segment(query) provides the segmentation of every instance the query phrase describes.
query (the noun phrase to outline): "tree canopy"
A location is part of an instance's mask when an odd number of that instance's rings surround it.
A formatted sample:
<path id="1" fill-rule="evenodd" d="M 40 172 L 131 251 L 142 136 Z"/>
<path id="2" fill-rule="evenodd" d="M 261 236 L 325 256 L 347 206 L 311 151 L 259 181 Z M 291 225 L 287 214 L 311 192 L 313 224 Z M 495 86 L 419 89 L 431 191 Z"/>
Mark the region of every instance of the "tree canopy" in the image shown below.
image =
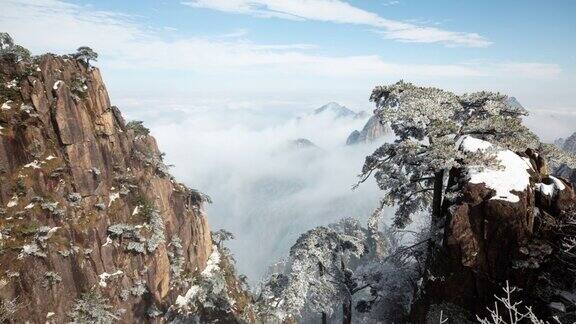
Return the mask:
<path id="1" fill-rule="evenodd" d="M 16 62 L 24 60 L 30 59 L 31 55 L 30 51 L 22 46 L 16 44 L 12 38 L 9 34 L 4 32 L 0 32 L 0 58 L 7 59 Z"/>
<path id="2" fill-rule="evenodd" d="M 76 53 L 72 55 L 76 58 L 76 59 L 84 61 L 88 66 L 90 65 L 90 61 L 97 61 L 98 55 L 94 50 L 89 47 L 85 46 L 83 46 L 78 48 Z"/>
<path id="3" fill-rule="evenodd" d="M 472 136 L 514 151 L 524 151 L 529 148 L 546 152 L 550 157 L 569 162 L 569 157 L 549 145 L 543 144 L 522 122 L 522 118 L 528 112 L 520 106 L 512 104 L 507 96 L 497 93 L 482 91 L 459 96 L 451 92 L 431 87 L 421 87 L 400 81 L 392 85 L 375 87 L 370 100 L 376 104 L 376 114 L 383 123 L 388 123 L 396 136 L 395 142 L 383 144 L 371 155 L 367 157 L 363 167 L 360 181 L 361 183 L 373 174 L 379 186 L 385 193 L 381 201 L 381 207 L 374 214 L 371 223 L 376 224 L 380 212 L 384 205 L 397 205 L 395 225 L 403 227 L 411 221 L 411 214 L 430 211 L 438 217 L 444 194 L 446 179 L 449 170 L 463 166 L 472 161 L 476 163 L 491 163 L 490 155 L 465 152 L 458 149 L 458 144 L 464 136 Z"/>

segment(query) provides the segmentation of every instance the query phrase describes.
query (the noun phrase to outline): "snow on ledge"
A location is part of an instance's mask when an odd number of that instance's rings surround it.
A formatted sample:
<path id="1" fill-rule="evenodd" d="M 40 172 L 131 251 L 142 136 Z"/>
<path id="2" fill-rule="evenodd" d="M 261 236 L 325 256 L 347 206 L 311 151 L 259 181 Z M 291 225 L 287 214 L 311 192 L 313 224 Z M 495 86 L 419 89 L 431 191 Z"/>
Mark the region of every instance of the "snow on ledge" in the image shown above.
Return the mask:
<path id="1" fill-rule="evenodd" d="M 205 269 L 201 272 L 201 276 L 206 278 L 210 278 L 214 276 L 220 269 L 219 265 L 221 258 L 220 254 L 217 247 L 213 245 L 213 250 L 207 262 Z M 189 303 L 195 299 L 198 295 L 202 293 L 202 287 L 196 285 L 192 285 L 187 291 L 184 296 L 178 295 L 175 301 L 176 306 L 181 309 L 185 308 Z"/>
<path id="2" fill-rule="evenodd" d="M 113 273 L 109 273 L 105 272 L 99 275 L 100 281 L 99 280 L 99 285 L 104 288 L 107 287 L 107 279 L 111 277 L 116 276 L 123 274 L 123 271 L 119 270 L 117 270 L 117 271 Z"/>
<path id="3" fill-rule="evenodd" d="M 216 272 L 220 270 L 219 264 L 220 262 L 220 254 L 217 247 L 213 245 L 213 250 L 208 260 L 207 259 L 207 264 L 205 268 L 200 274 L 206 277 L 210 277 Z"/>
<path id="4" fill-rule="evenodd" d="M 549 177 L 552 181 L 552 183 L 550 184 L 538 183 L 535 185 L 535 189 L 541 193 L 543 195 L 550 197 L 554 197 L 557 193 L 562 191 L 566 189 L 566 187 L 562 181 L 555 177 L 550 175 Z"/>
<path id="5" fill-rule="evenodd" d="M 496 157 L 499 161 L 501 168 L 493 169 L 486 167 L 482 168 L 473 166 L 468 168 L 470 178 L 469 182 L 475 184 L 483 183 L 487 187 L 496 191 L 496 194 L 490 199 L 508 201 L 514 203 L 519 202 L 519 198 L 513 191 L 521 192 L 526 190 L 530 184 L 530 175 L 527 171 L 532 168 L 529 162 L 510 150 L 502 149 L 496 153 Z M 462 151 L 471 152 L 484 151 L 493 146 L 492 143 L 469 136 L 462 137 L 459 147 Z"/>

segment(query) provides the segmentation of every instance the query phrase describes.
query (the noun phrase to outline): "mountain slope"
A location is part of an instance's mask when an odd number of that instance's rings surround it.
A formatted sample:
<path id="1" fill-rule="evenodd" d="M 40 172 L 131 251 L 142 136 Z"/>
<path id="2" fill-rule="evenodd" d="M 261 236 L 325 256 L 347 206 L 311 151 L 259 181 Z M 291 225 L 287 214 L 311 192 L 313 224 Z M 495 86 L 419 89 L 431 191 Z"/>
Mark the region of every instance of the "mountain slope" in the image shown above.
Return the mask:
<path id="1" fill-rule="evenodd" d="M 190 280 L 204 269 L 214 250 L 206 217 L 202 211 L 205 196 L 177 182 L 169 174 L 155 141 L 141 125 L 124 122 L 119 110 L 111 104 L 99 70 L 74 59 L 47 54 L 33 59 L 16 63 L 6 58 L 0 60 L 0 203 L 0 306 L 14 305 L 12 317 L 19 321 L 42 322 L 95 321 L 146 322 L 169 311 L 178 296 L 186 292 Z"/>
<path id="2" fill-rule="evenodd" d="M 314 110 L 313 114 L 318 115 L 318 114 L 329 113 L 333 114 L 337 118 L 349 117 L 356 118 L 361 118 L 365 116 L 365 112 L 361 112 L 357 113 L 344 106 L 341 105 L 335 102 L 330 102 L 321 107 Z"/>

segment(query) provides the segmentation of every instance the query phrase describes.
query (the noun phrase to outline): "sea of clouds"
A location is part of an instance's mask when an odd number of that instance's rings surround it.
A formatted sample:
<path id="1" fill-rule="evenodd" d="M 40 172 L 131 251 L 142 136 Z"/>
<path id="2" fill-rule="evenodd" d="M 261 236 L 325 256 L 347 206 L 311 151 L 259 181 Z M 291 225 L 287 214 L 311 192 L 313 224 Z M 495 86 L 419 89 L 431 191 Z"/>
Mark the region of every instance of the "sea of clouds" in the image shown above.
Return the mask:
<path id="1" fill-rule="evenodd" d="M 271 100 L 257 103 L 239 100 L 186 100 L 176 97 L 172 100 L 150 101 L 138 100 L 134 102 L 119 100 L 128 119 L 145 120 L 166 156 L 166 162 L 173 165 L 172 172 L 178 180 L 211 196 L 214 203 L 206 207 L 211 230 L 223 228 L 233 232 L 237 238 L 228 244 L 235 256 L 239 272 L 247 275 L 252 283 L 259 280 L 269 266 L 287 254 L 300 234 L 317 226 L 329 224 L 345 217 L 354 217 L 364 222 L 376 207 L 381 194 L 372 178 L 354 191 L 350 188 L 356 183 L 365 158 L 382 142 L 352 146 L 344 145 L 351 131 L 362 129 L 368 117 L 357 119 L 351 117 L 339 118 L 330 112 L 316 115 L 311 112 L 320 104 L 302 104 Z M 547 142 L 557 137 L 568 135 L 573 115 L 561 116 L 551 111 L 535 111 L 525 122 Z M 300 138 L 308 139 L 317 146 L 296 148 L 291 142 Z M 391 211 L 386 211 L 384 223 L 390 223 Z"/>
<path id="2" fill-rule="evenodd" d="M 354 217 L 364 222 L 377 206 L 380 192 L 372 179 L 355 190 L 351 187 L 357 182 L 365 157 L 377 147 L 377 143 L 349 146 L 345 145 L 347 137 L 354 129 L 362 129 L 368 118 L 338 117 L 329 111 L 315 116 L 310 109 L 290 112 L 277 109 L 272 112 L 248 107 L 226 106 L 220 108 L 199 106 L 182 109 L 172 107 L 157 113 L 152 110 L 129 111 L 129 117 L 146 120 L 166 157 L 167 163 L 175 164 L 171 171 L 178 180 L 211 196 L 214 203 L 206 207 L 211 230 L 224 228 L 234 233 L 237 238 L 228 244 L 236 259 L 239 272 L 246 274 L 252 282 L 257 281 L 266 271 L 269 266 L 288 253 L 290 247 L 302 233 L 320 225 L 325 225 L 346 217 Z M 296 147 L 293 141 L 300 138 L 308 139 L 316 145 L 312 147 Z"/>

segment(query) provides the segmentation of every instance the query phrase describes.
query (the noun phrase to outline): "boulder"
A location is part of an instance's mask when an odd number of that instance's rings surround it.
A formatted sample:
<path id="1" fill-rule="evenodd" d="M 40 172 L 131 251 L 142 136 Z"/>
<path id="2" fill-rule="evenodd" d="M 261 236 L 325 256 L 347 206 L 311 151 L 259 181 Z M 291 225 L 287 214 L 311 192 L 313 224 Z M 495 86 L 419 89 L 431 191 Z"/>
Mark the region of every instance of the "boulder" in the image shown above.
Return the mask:
<path id="1" fill-rule="evenodd" d="M 548 314 L 547 305 L 533 289 L 547 267 L 554 253 L 558 253 L 559 247 L 551 241 L 553 228 L 562 222 L 572 211 L 576 202 L 575 192 L 568 180 L 548 175 L 545 163 L 531 150 L 519 154 L 503 149 L 498 149 L 495 158 L 499 163 L 493 166 L 470 165 L 463 169 L 452 169 L 448 181 L 448 191 L 443 206 L 444 215 L 441 238 L 431 249 L 428 261 L 429 266 L 421 287 L 421 293 L 412 310 L 414 322 L 423 322 L 430 310 L 442 305 L 452 305 L 467 312 L 472 321 L 476 313 L 482 316 L 486 315 L 486 307 L 493 305 L 495 294 L 501 295 L 501 287 L 507 281 L 522 289 L 524 297 L 537 309 Z M 475 151 L 491 148 L 489 143 L 474 139 L 465 139 L 459 149 L 467 151 Z"/>

